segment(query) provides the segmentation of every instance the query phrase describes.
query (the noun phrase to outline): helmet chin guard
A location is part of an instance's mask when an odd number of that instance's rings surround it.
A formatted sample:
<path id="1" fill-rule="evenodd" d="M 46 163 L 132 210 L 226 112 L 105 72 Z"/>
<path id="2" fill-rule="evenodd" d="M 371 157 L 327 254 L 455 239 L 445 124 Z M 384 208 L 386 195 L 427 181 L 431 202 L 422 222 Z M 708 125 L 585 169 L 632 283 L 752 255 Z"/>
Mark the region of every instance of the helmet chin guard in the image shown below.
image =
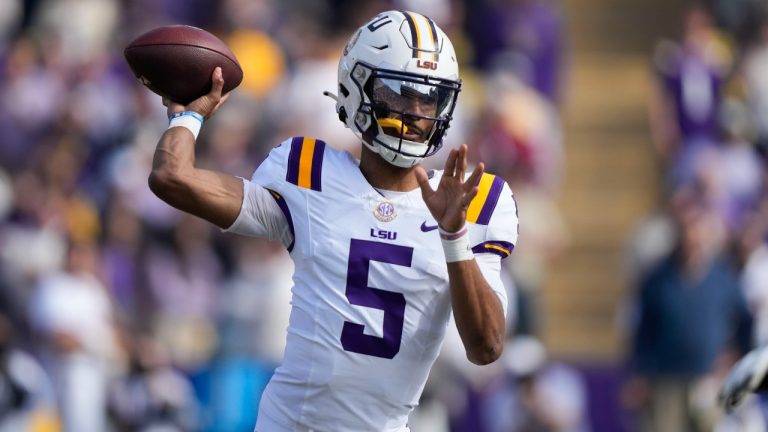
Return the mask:
<path id="1" fill-rule="evenodd" d="M 347 44 L 339 63 L 338 76 L 339 93 L 336 105 L 340 120 L 358 136 L 367 147 L 395 166 L 410 167 L 438 151 L 450 123 L 461 85 L 454 49 L 446 35 L 429 18 L 413 12 L 389 11 L 378 15 L 358 29 Z"/>

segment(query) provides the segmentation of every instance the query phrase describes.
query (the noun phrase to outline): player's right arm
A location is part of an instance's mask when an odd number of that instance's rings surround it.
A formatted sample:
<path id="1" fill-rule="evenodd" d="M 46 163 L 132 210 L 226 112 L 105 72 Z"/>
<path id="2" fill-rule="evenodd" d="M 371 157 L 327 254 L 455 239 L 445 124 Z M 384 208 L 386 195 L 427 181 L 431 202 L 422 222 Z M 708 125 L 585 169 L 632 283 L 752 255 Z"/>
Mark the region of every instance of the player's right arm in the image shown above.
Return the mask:
<path id="1" fill-rule="evenodd" d="M 190 130 L 184 127 L 174 127 L 167 130 L 160 139 L 155 152 L 152 171 L 149 177 L 149 187 L 159 198 L 178 209 L 209 221 L 222 228 L 230 227 L 237 218 L 243 201 L 243 183 L 241 179 L 228 174 L 197 168 L 195 164 L 195 138 Z M 186 111 L 193 111 L 208 119 L 226 100 L 228 95 L 222 96 L 223 80 L 220 68 L 216 68 L 212 76 L 213 84 L 211 91 L 186 106 L 170 101 L 164 101 L 168 108 L 168 115 Z"/>

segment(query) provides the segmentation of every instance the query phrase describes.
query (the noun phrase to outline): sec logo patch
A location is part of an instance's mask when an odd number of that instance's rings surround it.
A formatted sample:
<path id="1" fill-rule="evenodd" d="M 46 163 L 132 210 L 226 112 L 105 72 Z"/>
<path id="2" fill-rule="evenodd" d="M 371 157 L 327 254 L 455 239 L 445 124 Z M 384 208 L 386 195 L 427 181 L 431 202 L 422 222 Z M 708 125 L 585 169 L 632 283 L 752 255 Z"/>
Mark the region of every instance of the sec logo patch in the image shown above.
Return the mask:
<path id="1" fill-rule="evenodd" d="M 377 219 L 383 222 L 388 222 L 393 220 L 397 215 L 396 209 L 389 201 L 384 201 L 377 204 L 374 210 L 374 214 Z"/>

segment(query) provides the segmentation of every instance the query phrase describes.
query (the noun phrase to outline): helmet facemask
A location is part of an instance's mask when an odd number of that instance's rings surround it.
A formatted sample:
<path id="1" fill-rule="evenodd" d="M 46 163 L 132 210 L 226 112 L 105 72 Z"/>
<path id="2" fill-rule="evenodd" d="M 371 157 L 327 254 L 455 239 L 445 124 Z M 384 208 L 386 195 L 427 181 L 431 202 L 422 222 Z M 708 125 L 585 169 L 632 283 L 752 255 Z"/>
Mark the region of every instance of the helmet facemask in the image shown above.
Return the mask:
<path id="1" fill-rule="evenodd" d="M 442 140 L 450 123 L 460 87 L 460 82 L 407 72 L 374 68 L 362 63 L 357 63 L 353 69 L 351 79 L 363 96 L 353 122 L 360 132 L 366 145 L 377 152 L 389 162 L 402 167 L 411 167 L 424 158 L 437 152 L 442 145 Z"/>

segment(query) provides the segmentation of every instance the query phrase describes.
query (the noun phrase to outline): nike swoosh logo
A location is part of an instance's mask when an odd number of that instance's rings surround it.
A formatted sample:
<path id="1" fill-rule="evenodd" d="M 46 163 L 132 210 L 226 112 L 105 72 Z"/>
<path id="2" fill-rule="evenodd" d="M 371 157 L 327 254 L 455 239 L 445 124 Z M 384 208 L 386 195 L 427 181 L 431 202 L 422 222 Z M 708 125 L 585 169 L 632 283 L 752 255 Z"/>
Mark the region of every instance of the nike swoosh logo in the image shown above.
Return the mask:
<path id="1" fill-rule="evenodd" d="M 427 232 L 432 231 L 438 228 L 438 225 L 430 226 L 429 227 L 426 223 L 426 221 L 424 221 L 421 226 L 420 228 L 422 232 Z"/>

